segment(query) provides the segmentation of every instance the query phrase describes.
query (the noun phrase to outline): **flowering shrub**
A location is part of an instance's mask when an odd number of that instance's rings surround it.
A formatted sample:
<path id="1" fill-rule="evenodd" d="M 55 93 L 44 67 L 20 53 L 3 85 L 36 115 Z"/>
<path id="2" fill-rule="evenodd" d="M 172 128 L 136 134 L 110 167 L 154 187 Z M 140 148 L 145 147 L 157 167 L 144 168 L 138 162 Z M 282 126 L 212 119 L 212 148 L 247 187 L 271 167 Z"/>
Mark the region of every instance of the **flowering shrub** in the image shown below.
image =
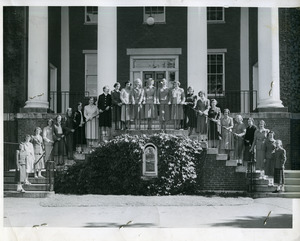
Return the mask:
<path id="1" fill-rule="evenodd" d="M 76 164 L 63 173 L 59 174 L 55 180 L 55 192 L 59 193 L 94 194 L 120 194 L 143 195 L 161 195 L 184 194 L 197 194 L 197 173 L 200 173 L 202 162 L 202 151 L 200 143 L 192 140 L 188 138 L 165 134 L 156 134 L 151 136 L 139 136 L 121 135 L 110 141 L 105 143 L 98 147 L 84 163 Z M 150 180 L 144 180 L 141 178 L 142 174 L 142 162 L 143 146 L 150 142 L 157 146 L 158 156 L 158 177 Z"/>

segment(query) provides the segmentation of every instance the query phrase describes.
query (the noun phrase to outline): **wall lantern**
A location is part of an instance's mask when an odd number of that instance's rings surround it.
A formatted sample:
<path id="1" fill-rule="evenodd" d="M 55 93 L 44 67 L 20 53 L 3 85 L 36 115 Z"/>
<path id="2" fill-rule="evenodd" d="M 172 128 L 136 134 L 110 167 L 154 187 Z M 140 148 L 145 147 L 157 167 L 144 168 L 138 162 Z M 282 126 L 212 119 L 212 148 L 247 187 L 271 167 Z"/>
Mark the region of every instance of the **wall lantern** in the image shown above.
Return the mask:
<path id="1" fill-rule="evenodd" d="M 155 21 L 155 19 L 150 15 L 147 19 L 146 21 L 147 25 L 151 26 L 154 25 Z"/>

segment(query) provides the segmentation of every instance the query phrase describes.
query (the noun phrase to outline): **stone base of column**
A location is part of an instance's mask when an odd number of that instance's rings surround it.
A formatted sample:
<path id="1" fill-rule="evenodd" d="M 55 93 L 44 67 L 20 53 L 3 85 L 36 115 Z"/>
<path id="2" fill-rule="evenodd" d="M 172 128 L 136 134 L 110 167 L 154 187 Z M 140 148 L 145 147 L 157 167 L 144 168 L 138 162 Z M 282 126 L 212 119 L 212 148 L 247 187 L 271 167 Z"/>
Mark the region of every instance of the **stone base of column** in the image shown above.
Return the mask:
<path id="1" fill-rule="evenodd" d="M 19 113 L 51 113 L 51 110 L 48 108 L 26 108 L 24 107 L 19 109 Z"/>
<path id="2" fill-rule="evenodd" d="M 288 112 L 288 108 L 286 107 L 263 107 L 261 108 L 257 108 L 257 111 L 260 112 Z"/>
<path id="3" fill-rule="evenodd" d="M 20 108 L 20 112 L 22 113 L 35 112 L 42 113 L 40 112 L 47 113 L 49 108 L 49 103 L 47 101 L 37 100 L 28 100 L 30 101 L 26 101 L 25 106 L 22 108 Z"/>

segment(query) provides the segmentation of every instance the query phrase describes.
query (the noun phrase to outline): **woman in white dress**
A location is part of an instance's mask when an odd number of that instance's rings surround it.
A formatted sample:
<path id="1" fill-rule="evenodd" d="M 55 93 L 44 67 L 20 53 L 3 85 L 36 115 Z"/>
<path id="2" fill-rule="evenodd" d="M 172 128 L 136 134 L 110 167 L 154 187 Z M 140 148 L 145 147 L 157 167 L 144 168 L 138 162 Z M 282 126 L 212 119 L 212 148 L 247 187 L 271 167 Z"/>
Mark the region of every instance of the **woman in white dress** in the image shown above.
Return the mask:
<path id="1" fill-rule="evenodd" d="M 24 147 L 24 149 L 27 155 L 26 162 L 26 176 L 25 183 L 26 185 L 30 185 L 31 184 L 28 179 L 29 175 L 29 173 L 34 173 L 34 161 L 35 163 L 34 149 L 32 143 L 30 142 L 31 140 L 31 136 L 27 134 L 25 138 L 25 142 L 23 143 Z"/>
<path id="2" fill-rule="evenodd" d="M 93 97 L 92 96 L 89 100 L 89 105 L 86 105 L 84 108 L 84 116 L 86 119 L 86 134 L 87 144 L 90 146 L 94 146 L 97 144 L 99 135 L 98 134 L 98 128 L 99 130 L 98 123 L 98 114 L 99 112 L 97 106 L 94 104 L 95 102 Z"/>

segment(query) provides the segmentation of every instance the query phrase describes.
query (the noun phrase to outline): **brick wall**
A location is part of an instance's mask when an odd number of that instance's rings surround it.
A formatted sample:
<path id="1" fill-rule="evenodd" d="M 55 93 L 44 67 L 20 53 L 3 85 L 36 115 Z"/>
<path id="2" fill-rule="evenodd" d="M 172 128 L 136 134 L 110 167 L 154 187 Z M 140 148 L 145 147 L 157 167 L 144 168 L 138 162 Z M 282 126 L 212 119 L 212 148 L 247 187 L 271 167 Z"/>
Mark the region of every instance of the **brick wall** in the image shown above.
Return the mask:
<path id="1" fill-rule="evenodd" d="M 18 125 L 17 138 L 18 142 L 24 141 L 26 133 L 27 134 L 33 135 L 34 133 L 34 128 L 39 127 L 43 129 L 47 124 L 48 119 L 52 118 L 54 120 L 56 116 L 56 114 L 42 113 L 18 113 L 16 116 L 17 121 Z"/>
<path id="2" fill-rule="evenodd" d="M 200 176 L 200 187 L 202 190 L 237 191 L 247 191 L 248 187 L 247 186 L 247 182 L 246 173 L 236 172 L 236 167 L 232 166 L 226 166 L 226 160 L 216 160 L 216 154 L 207 154 L 206 157 L 202 172 L 199 176 Z"/>

